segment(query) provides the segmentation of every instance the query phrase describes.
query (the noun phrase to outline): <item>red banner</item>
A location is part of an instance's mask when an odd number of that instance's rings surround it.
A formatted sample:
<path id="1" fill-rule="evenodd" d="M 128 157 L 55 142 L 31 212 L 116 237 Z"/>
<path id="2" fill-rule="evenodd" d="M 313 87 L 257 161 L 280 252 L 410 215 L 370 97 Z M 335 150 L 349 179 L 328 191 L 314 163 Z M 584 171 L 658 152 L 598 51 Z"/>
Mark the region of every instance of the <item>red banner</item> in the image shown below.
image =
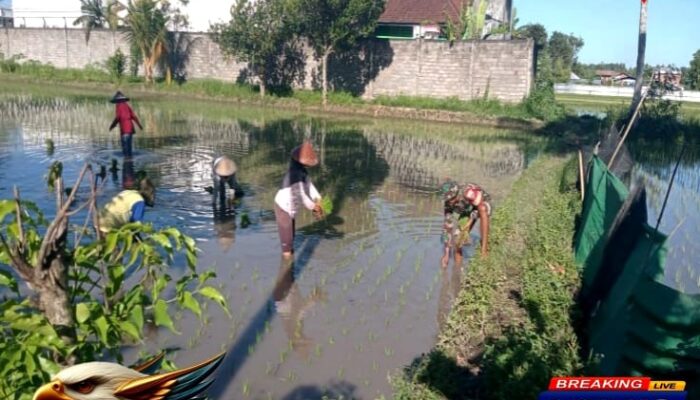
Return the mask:
<path id="1" fill-rule="evenodd" d="M 566 390 L 593 391 L 644 391 L 649 389 L 650 381 L 650 377 L 556 377 L 551 379 L 549 386 L 550 391 Z"/>

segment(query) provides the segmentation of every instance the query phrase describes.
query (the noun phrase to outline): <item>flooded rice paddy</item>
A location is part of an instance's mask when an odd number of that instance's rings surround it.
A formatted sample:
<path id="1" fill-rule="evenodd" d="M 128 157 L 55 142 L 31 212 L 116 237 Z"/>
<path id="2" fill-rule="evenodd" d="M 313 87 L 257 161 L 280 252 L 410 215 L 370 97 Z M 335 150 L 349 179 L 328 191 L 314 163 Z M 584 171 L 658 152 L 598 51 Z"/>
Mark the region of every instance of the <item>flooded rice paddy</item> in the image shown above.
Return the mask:
<path id="1" fill-rule="evenodd" d="M 84 162 L 109 167 L 115 158 L 119 169 L 109 174 L 99 199 L 104 204 L 141 170 L 157 184 L 156 208 L 146 210 L 146 218 L 157 227 L 175 226 L 196 239 L 200 250 L 198 268 L 217 271 L 216 285 L 226 295 L 232 317 L 210 306 L 204 324 L 188 313 L 175 315 L 180 335 L 162 329 L 150 331 L 144 344 L 125 350 L 126 362 L 134 360 L 139 353 L 175 349 L 174 361 L 182 367 L 226 350 L 227 355 L 210 394 L 216 399 L 320 399 L 324 396 L 369 399 L 392 393 L 387 377 L 431 347 L 457 293 L 464 269 L 439 267 L 442 208 L 434 190 L 444 178 L 478 182 L 492 194 L 496 210 L 516 179 L 543 147 L 530 134 L 434 123 L 322 119 L 227 107 L 224 112 L 209 112 L 207 105 L 134 104 L 147 130 L 136 134 L 134 165 L 122 163 L 117 133 L 106 131 L 114 111 L 109 104 L 53 98 L 39 100 L 26 97 L 11 96 L 0 99 L 0 195 L 10 198 L 13 185 L 18 185 L 24 198 L 38 203 L 49 215 L 53 212 L 53 198 L 46 188 L 44 177 L 52 161 L 63 161 L 66 185 L 71 185 Z M 692 150 L 682 162 L 660 229 L 671 234 L 666 283 L 690 293 L 700 292 L 700 272 L 697 267 L 700 208 L 700 157 Z M 290 150 L 305 138 L 314 141 L 321 163 L 309 173 L 321 193 L 332 197 L 335 213 L 323 222 L 314 222 L 307 212 L 298 217 L 295 262 L 281 261 L 272 201 L 288 163 Z M 654 225 L 670 178 L 678 145 L 663 151 L 641 147 L 631 149 L 638 161 L 634 174 L 647 182 L 650 223 Z M 245 195 L 233 204 L 217 204 L 205 188 L 211 185 L 211 161 L 222 153 L 235 159 Z M 46 139 L 54 141 L 54 151 L 47 150 Z"/>
<path id="2" fill-rule="evenodd" d="M 54 203 L 43 179 L 51 162 L 63 161 L 66 185 L 71 185 L 84 161 L 109 168 L 115 158 L 120 170 L 111 173 L 99 199 L 103 203 L 121 190 L 123 183 L 143 169 L 157 186 L 156 208 L 146 210 L 146 218 L 157 227 L 175 226 L 196 239 L 200 249 L 198 268 L 216 270 L 216 284 L 227 297 L 232 317 L 211 306 L 204 324 L 188 313 L 175 315 L 180 335 L 162 329 L 150 331 L 144 345 L 126 349 L 126 362 L 136 359 L 139 352 L 178 349 L 173 360 L 182 367 L 226 350 L 227 355 L 210 394 L 216 399 L 319 399 L 324 396 L 369 399 L 392 393 L 387 377 L 430 348 L 458 290 L 463 270 L 452 266 L 445 270 L 439 266 L 442 211 L 435 189 L 445 177 L 479 182 L 492 194 L 496 208 L 536 152 L 527 133 L 497 131 L 476 127 L 457 127 L 432 123 L 316 119 L 307 117 L 268 116 L 263 111 L 243 112 L 231 108 L 223 115 L 210 116 L 188 111 L 185 102 L 178 110 L 135 104 L 147 131 L 136 133 L 134 165 L 123 164 L 116 133 L 106 131 L 114 112 L 110 104 L 16 97 L 0 102 L 0 194 L 9 198 L 13 185 L 18 185 L 24 198 L 36 202 L 51 215 Z M 297 222 L 296 256 L 292 264 L 281 261 L 272 201 L 288 164 L 290 150 L 306 137 L 314 141 L 321 163 L 309 173 L 321 193 L 332 197 L 335 213 L 322 222 L 314 222 L 307 212 Z M 234 204 L 217 204 L 205 188 L 211 185 L 211 161 L 223 153 L 235 159 L 245 195 Z M 46 139 L 54 140 L 53 152 L 47 150 Z"/>

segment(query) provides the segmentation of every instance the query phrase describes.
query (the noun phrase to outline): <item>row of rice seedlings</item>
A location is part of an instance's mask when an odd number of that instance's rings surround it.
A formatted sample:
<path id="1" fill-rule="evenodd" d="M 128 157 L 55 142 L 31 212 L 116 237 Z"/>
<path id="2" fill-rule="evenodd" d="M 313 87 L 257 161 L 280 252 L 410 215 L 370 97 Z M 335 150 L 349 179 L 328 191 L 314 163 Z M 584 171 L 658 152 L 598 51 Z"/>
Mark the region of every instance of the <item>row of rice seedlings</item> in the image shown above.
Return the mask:
<path id="1" fill-rule="evenodd" d="M 425 297 L 426 301 L 430 300 L 434 291 L 434 289 L 437 283 L 440 278 L 440 271 L 437 271 L 427 291 L 426 292 Z"/>

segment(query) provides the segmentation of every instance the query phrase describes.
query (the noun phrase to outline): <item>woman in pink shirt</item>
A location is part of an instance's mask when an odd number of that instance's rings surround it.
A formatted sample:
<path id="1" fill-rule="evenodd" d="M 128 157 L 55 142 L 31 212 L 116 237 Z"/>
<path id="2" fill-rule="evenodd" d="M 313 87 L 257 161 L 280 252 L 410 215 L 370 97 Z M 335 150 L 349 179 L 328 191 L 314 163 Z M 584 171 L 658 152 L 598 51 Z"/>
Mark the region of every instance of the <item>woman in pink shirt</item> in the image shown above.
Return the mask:
<path id="1" fill-rule="evenodd" d="M 141 130 L 144 130 L 139 120 L 128 103 L 129 99 L 121 91 L 117 91 L 113 98 L 110 101 L 115 104 L 115 118 L 110 126 L 110 132 L 118 123 L 120 127 L 120 138 L 124 157 L 130 158 L 132 155 L 132 136 L 135 132 L 133 121 L 135 122 Z"/>
<path id="2" fill-rule="evenodd" d="M 305 142 L 292 150 L 289 169 L 285 175 L 282 184 L 275 197 L 275 216 L 277 222 L 283 257 L 288 259 L 292 257 L 295 225 L 295 215 L 300 205 L 314 212 L 315 217 L 323 216 L 320 204 L 321 196 L 309 178 L 306 168 L 318 165 L 318 159 L 310 142 Z"/>

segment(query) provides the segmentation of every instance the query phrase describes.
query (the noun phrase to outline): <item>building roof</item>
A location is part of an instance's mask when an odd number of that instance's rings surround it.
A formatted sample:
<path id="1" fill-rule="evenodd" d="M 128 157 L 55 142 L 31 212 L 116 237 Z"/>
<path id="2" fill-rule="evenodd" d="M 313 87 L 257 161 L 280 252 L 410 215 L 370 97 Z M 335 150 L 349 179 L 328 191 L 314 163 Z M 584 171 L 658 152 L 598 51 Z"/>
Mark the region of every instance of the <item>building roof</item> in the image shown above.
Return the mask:
<path id="1" fill-rule="evenodd" d="M 622 74 L 624 74 L 617 71 L 611 70 L 596 70 L 595 75 L 601 77 L 614 77 Z"/>
<path id="2" fill-rule="evenodd" d="M 384 12 L 379 19 L 379 23 L 395 23 L 420 24 L 428 22 L 433 23 L 446 23 L 448 14 L 452 19 L 457 19 L 461 5 L 461 0 L 387 0 Z"/>

